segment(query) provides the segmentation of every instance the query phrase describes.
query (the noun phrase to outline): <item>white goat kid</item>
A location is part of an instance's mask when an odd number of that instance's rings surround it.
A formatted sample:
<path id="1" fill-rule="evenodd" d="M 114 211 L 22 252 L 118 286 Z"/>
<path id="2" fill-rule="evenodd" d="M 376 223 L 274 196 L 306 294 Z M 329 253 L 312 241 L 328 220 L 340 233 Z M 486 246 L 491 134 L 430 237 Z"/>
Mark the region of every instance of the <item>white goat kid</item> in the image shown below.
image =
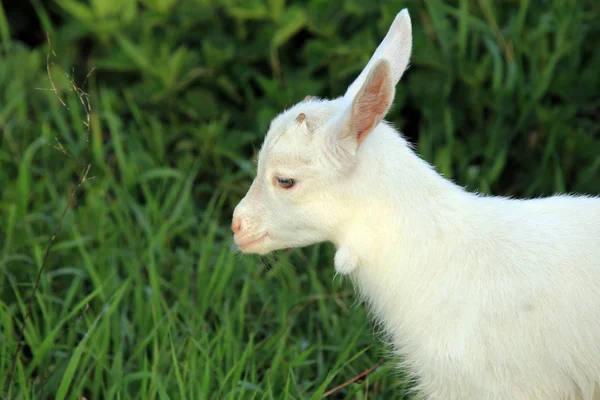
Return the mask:
<path id="1" fill-rule="evenodd" d="M 265 254 L 277 249 L 306 246 L 327 240 L 338 247 L 334 262 L 336 272 L 350 276 L 376 319 L 382 323 L 405 367 L 414 376 L 419 394 L 428 399 L 590 399 L 597 395 L 600 378 L 600 198 L 565 196 L 528 200 L 481 196 L 467 192 L 439 175 L 432 167 L 417 156 L 403 138 L 383 120 L 393 101 L 395 86 L 409 63 L 412 43 L 411 21 L 407 11 L 402 9 L 366 67 L 344 96 L 331 101 L 309 98 L 274 118 L 259 154 L 257 176 L 244 199 L 236 207 L 232 224 L 235 242 L 243 253 Z"/>

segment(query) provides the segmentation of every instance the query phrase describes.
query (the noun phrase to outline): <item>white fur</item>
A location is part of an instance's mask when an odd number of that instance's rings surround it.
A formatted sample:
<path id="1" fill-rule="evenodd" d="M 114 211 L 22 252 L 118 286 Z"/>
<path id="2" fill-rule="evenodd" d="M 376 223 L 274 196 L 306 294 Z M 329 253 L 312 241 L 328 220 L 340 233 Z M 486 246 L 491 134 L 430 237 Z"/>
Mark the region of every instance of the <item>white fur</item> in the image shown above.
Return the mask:
<path id="1" fill-rule="evenodd" d="M 426 399 L 590 399 L 599 395 L 600 369 L 600 199 L 582 196 L 556 196 L 527 201 L 471 194 L 444 178 L 418 156 L 393 128 L 381 120 L 393 100 L 394 88 L 409 62 L 412 41 L 410 17 L 405 9 L 398 14 L 388 34 L 365 69 L 343 97 L 330 101 L 313 99 L 299 103 L 273 120 L 259 155 L 257 178 L 234 212 L 235 241 L 243 252 L 265 254 L 274 250 L 331 241 L 338 247 L 334 262 L 336 271 L 352 278 L 374 317 L 382 323 L 406 370 L 414 375 L 419 393 Z M 278 186 L 275 176 L 296 179 L 295 187 L 286 190 Z M 294 119 L 302 112 L 307 118 L 299 123 Z"/>

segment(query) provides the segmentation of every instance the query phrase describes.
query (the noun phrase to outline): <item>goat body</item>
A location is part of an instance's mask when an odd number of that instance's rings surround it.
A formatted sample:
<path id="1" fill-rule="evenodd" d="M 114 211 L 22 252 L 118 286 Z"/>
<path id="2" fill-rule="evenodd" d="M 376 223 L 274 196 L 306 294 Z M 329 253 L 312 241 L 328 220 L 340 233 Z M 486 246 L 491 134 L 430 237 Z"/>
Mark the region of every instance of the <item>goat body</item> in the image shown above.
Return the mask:
<path id="1" fill-rule="evenodd" d="M 370 61 L 343 97 L 329 101 L 310 98 L 282 113 L 273 121 L 260 153 L 257 176 L 246 196 L 235 209 L 232 226 L 235 241 L 243 252 L 264 254 L 274 250 L 330 241 L 337 247 L 334 263 L 336 271 L 351 278 L 374 317 L 383 325 L 402 367 L 414 376 L 419 394 L 428 399 L 600 399 L 600 199 L 586 196 L 557 196 L 528 200 L 480 196 L 469 192 L 442 177 L 413 151 L 405 140 L 383 119 L 393 101 L 394 87 L 408 65 L 412 43 L 411 23 L 407 10 L 401 11 Z"/>

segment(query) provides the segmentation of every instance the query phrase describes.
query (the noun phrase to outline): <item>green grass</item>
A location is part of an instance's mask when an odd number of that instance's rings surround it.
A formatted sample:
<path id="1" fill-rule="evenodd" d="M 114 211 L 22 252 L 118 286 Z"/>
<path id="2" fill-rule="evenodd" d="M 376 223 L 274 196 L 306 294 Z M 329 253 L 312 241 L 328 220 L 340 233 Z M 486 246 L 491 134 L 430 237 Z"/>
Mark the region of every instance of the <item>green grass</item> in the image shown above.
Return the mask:
<path id="1" fill-rule="evenodd" d="M 31 2 L 36 25 L 29 26 L 0 5 L 0 322 L 0 395 L 10 399 L 68 398 L 109 399 L 314 399 L 386 359 L 365 379 L 338 390 L 330 398 L 402 399 L 409 385 L 401 370 L 397 371 L 378 332 L 355 297 L 350 283 L 334 278 L 332 246 L 325 244 L 260 258 L 240 255 L 232 246 L 229 226 L 232 209 L 248 188 L 254 173 L 253 157 L 272 116 L 307 95 L 338 96 L 366 62 L 399 9 L 410 8 L 415 38 L 412 66 L 400 84 L 390 120 L 416 143 L 420 153 L 448 176 L 471 190 L 528 197 L 568 191 L 600 194 L 600 52 L 596 51 L 600 30 L 600 8 L 596 2 L 567 0 L 506 2 L 502 7 L 493 1 L 389 0 L 380 4 L 344 0 L 341 6 L 317 0 L 260 2 L 144 1 L 80 1 L 61 0 L 48 9 L 35 0 Z M 90 173 L 63 222 L 35 295 L 10 393 L 4 393 L 21 324 L 46 249 L 80 171 L 77 161 L 82 156 L 89 145 Z M 92 67 L 96 68 L 85 88 L 92 102 L 91 141 L 86 144 L 85 116 L 73 92 L 63 91 L 71 115 L 48 89 L 44 31 L 50 31 L 54 51 L 52 73 L 62 91 L 70 87 L 62 72 L 73 72 L 79 84 Z M 28 31 L 40 32 L 40 41 L 31 49 L 17 39 Z M 58 142 L 70 156 L 57 151 Z"/>
<path id="2" fill-rule="evenodd" d="M 27 351 L 21 356 L 10 396 L 33 399 L 45 393 L 59 399 L 83 396 L 90 398 L 287 398 L 318 398 L 319 394 L 376 363 L 383 350 L 372 341 L 371 329 L 362 310 L 354 305 L 349 288 L 331 283 L 331 268 L 320 262 L 318 247 L 306 253 L 281 254 L 269 260 L 268 268 L 255 258 L 243 258 L 232 249 L 224 215 L 219 216 L 228 193 L 218 187 L 203 210 L 194 203 L 194 180 L 204 160 L 198 159 L 187 168 L 173 169 L 151 161 L 153 154 L 140 148 L 135 152 L 126 149 L 120 161 L 117 150 L 114 155 L 121 171 L 139 171 L 116 177 L 108 164 L 97 161 L 92 164 L 93 179 L 84 184 L 78 208 L 66 218 L 34 302 L 34 312 L 25 332 Z M 50 233 L 65 202 L 73 168 L 61 153 L 39 141 L 22 143 L 24 156 L 14 190 L 19 192 L 20 204 L 4 204 L 7 215 L 2 268 L 3 286 L 0 382 L 4 386 L 18 328 L 12 314 L 21 315 Z M 403 385 L 403 380 L 385 375 L 389 365 L 375 372 L 370 379 L 379 382 L 382 394 Z M 117 128 L 111 131 L 110 143 L 119 143 L 124 132 Z M 71 118 L 60 119 L 70 129 L 77 130 L 79 122 Z M 366 383 L 351 386 L 350 392 L 364 392 Z M 47 160 L 34 166 L 30 159 Z M 139 134 L 151 136 L 152 131 L 139 130 Z M 92 146 L 100 133 L 94 130 Z"/>
<path id="3" fill-rule="evenodd" d="M 305 252 L 281 253 L 263 260 L 242 256 L 232 248 L 225 206 L 233 192 L 226 184 L 205 188 L 195 179 L 211 162 L 201 156 L 178 161 L 178 168 L 163 164 L 159 150 L 143 139 L 154 140 L 155 131 L 144 121 L 130 125 L 127 134 L 121 127 L 123 123 L 112 111 L 107 91 L 92 89 L 98 96 L 91 100 L 111 131 L 104 148 L 99 123 L 92 124 L 91 152 L 94 156 L 89 178 L 80 190 L 74 211 L 67 214 L 32 306 L 34 311 L 25 331 L 25 344 L 8 398 L 143 398 L 257 398 L 314 398 L 376 364 L 384 353 L 362 308 L 355 304 L 350 286 L 333 281 L 331 262 L 323 262 L 322 253 L 332 260 L 331 250 L 324 245 Z M 17 180 L 5 179 L 4 224 L 2 272 L 0 387 L 5 387 L 18 330 L 42 257 L 74 182 L 77 163 L 50 145 L 55 135 L 76 159 L 85 148 L 85 130 L 80 121 L 86 115 L 68 116 L 56 103 L 60 104 L 51 92 L 39 93 L 49 105 L 48 125 L 42 125 L 42 137 L 27 143 L 7 134 L 2 153 L 6 173 L 17 173 Z M 369 381 L 348 386 L 344 393 L 378 393 L 385 396 L 407 384 L 399 374 L 388 375 L 393 363 L 386 363 L 369 376 Z M 77 100 L 72 93 L 66 95 L 68 106 L 77 111 Z M 195 198 L 205 196 L 209 200 L 200 208 Z"/>
<path id="4" fill-rule="evenodd" d="M 83 186 L 74 212 L 67 214 L 33 305 L 34 312 L 25 332 L 26 350 L 20 358 L 9 398 L 38 398 L 44 394 L 59 399 L 83 396 L 90 398 L 285 398 L 310 398 L 372 366 L 384 352 L 372 339 L 371 329 L 362 309 L 353 304 L 350 288 L 332 282 L 332 269 L 320 261 L 318 247 L 306 253 L 280 254 L 268 260 L 268 269 L 256 258 L 240 256 L 232 247 L 223 209 L 228 190 L 217 187 L 202 210 L 194 200 L 195 178 L 204 162 L 201 158 L 190 161 L 189 167 L 171 168 L 162 164 L 148 147 L 114 149 L 115 164 L 124 173 L 117 176 L 100 157 L 92 162 L 91 178 Z M 2 271 L 3 279 L 1 311 L 2 325 L 0 383 L 4 388 L 17 335 L 17 315 L 22 315 L 52 230 L 65 205 L 75 163 L 54 148 L 37 141 L 16 144 L 22 156 L 16 181 L 7 182 L 20 200 L 3 204 L 6 213 Z M 382 394 L 405 384 L 398 377 L 384 376 L 390 365 L 384 366 L 369 378 L 379 382 Z M 125 140 L 116 116 L 107 114 L 111 144 Z M 78 119 L 56 113 L 56 126 L 64 124 L 65 132 L 80 131 Z M 84 133 L 72 136 L 74 149 L 83 144 Z M 96 148 L 101 131 L 92 130 L 91 148 Z M 351 386 L 350 393 L 366 391 L 365 383 Z M 152 131 L 140 127 L 138 134 L 152 137 Z M 96 104 L 102 104 L 104 92 L 100 90 Z M 12 154 L 3 150 L 5 160 Z"/>

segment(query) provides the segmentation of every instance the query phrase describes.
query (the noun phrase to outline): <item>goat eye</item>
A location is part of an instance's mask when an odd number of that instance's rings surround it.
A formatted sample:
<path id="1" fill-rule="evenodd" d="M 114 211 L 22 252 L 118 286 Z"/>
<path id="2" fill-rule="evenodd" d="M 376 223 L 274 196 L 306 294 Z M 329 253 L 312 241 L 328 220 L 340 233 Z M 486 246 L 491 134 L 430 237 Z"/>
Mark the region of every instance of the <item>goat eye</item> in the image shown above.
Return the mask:
<path id="1" fill-rule="evenodd" d="M 292 187 L 295 183 L 293 179 L 277 177 L 276 179 L 278 184 L 282 187 L 288 189 Z"/>

